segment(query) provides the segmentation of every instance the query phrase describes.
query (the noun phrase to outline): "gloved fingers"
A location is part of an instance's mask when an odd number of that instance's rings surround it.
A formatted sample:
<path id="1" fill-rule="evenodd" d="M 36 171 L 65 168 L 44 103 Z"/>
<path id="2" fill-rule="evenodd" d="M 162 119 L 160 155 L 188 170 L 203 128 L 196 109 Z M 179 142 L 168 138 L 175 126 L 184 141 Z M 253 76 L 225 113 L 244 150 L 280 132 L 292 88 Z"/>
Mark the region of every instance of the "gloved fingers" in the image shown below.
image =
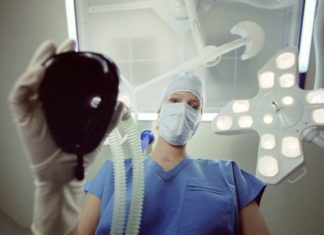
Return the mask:
<path id="1" fill-rule="evenodd" d="M 34 55 L 30 63 L 29 68 L 26 73 L 21 76 L 21 77 L 16 83 L 9 96 L 9 101 L 16 105 L 25 105 L 30 104 L 30 99 L 36 99 L 38 94 L 38 88 L 44 76 L 45 70 L 42 66 L 44 62 L 54 55 L 56 51 L 56 47 L 54 43 L 50 41 L 45 41 L 37 50 Z M 76 44 L 74 40 L 66 40 L 60 47 L 58 51 L 61 52 L 72 50 L 74 50 Z"/>
<path id="2" fill-rule="evenodd" d="M 34 68 L 32 67 L 37 67 L 42 66 L 43 63 L 49 58 L 56 53 L 56 45 L 51 41 L 46 41 L 42 43 L 36 51 L 29 64 L 28 69 L 28 70 Z"/>
<path id="3" fill-rule="evenodd" d="M 44 75 L 45 71 L 46 70 L 42 67 L 36 67 L 33 69 L 28 71 L 24 74 L 17 81 L 9 94 L 9 101 L 14 107 L 17 115 L 24 115 L 29 109 L 30 111 L 30 105 L 32 105 L 37 100 L 38 96 L 38 88 L 41 81 Z"/>
<path id="4" fill-rule="evenodd" d="M 70 51 L 75 51 L 76 49 L 76 41 L 72 39 L 68 39 L 65 41 L 60 45 L 58 50 L 57 51 L 58 55 L 60 53 L 62 53 Z"/>

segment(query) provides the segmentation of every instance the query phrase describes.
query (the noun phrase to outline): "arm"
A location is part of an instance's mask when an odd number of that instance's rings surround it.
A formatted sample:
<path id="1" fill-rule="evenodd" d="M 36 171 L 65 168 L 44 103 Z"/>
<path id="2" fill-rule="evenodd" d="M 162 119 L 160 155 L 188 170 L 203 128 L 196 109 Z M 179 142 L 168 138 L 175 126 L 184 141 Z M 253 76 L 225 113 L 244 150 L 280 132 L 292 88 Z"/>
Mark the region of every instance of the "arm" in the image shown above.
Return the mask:
<path id="1" fill-rule="evenodd" d="M 96 228 L 99 221 L 100 205 L 100 199 L 92 193 L 88 192 L 81 210 L 78 227 L 79 235 L 91 235 L 95 233 Z"/>
<path id="2" fill-rule="evenodd" d="M 269 235 L 271 234 L 262 215 L 256 202 L 254 201 L 253 201 L 241 210 L 239 214 L 240 232 L 241 235 Z"/>
<path id="3" fill-rule="evenodd" d="M 58 48 L 53 42 L 46 42 L 42 44 L 36 52 L 27 69 L 14 85 L 9 95 L 9 103 L 12 111 L 13 119 L 29 154 L 32 169 L 35 174 L 35 181 L 34 212 L 33 217 L 32 230 L 35 235 L 73 235 L 77 234 L 77 226 L 82 195 L 82 188 L 83 182 L 74 179 L 74 171 L 76 164 L 75 155 L 63 151 L 55 142 L 49 130 L 39 97 L 38 90 L 46 70 L 44 63 L 50 58 L 56 54 L 75 50 L 75 42 L 69 39 Z M 123 103 L 117 102 L 107 133 L 108 134 L 118 124 L 123 107 Z M 85 155 L 84 160 L 85 170 L 93 162 L 97 153 L 100 148 L 99 147 L 92 152 Z"/>

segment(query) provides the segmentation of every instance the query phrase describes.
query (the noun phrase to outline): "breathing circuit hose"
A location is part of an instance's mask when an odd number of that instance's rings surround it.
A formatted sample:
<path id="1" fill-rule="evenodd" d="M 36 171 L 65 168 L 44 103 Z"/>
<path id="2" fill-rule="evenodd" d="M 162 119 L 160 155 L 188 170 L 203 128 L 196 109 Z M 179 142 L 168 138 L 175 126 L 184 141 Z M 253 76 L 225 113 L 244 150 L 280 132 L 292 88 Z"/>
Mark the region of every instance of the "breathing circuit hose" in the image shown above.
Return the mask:
<path id="1" fill-rule="evenodd" d="M 143 155 L 141 149 L 140 141 L 135 124 L 129 110 L 126 106 L 122 118 L 122 126 L 126 134 L 132 158 L 133 170 L 133 182 L 130 207 L 126 229 L 126 233 L 124 233 L 125 228 L 126 202 L 126 177 L 124 159 L 124 155 L 121 144 L 121 137 L 117 129 L 114 129 L 110 136 L 111 150 L 113 155 L 114 169 L 114 201 L 112 225 L 110 233 L 112 235 L 138 235 L 142 216 L 142 212 L 144 193 L 144 170 L 143 163 L 144 165 Z"/>
<path id="2" fill-rule="evenodd" d="M 115 128 L 110 137 L 111 149 L 113 157 L 114 169 L 114 197 L 113 216 L 112 225 L 110 235 L 123 235 L 124 233 L 125 222 L 126 206 L 126 181 L 125 172 L 124 155 L 121 144 L 121 138 L 119 132 Z"/>
<path id="3" fill-rule="evenodd" d="M 143 155 L 141 149 L 141 144 L 137 130 L 134 122 L 128 108 L 128 114 L 124 115 L 122 119 L 122 125 L 125 131 L 128 138 L 128 141 L 132 157 L 133 169 L 133 179 L 132 177 L 133 182 L 130 208 L 126 230 L 126 235 L 138 235 L 142 216 L 142 211 L 144 196 L 144 165 L 143 167 L 144 162 Z"/>

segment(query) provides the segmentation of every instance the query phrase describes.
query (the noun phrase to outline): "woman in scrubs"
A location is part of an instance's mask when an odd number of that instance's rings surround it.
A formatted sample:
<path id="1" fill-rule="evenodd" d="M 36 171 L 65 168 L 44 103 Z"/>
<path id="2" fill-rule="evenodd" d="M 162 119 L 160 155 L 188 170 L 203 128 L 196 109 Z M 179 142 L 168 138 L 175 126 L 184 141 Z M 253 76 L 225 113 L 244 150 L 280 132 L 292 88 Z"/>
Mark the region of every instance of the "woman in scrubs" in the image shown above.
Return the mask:
<path id="1" fill-rule="evenodd" d="M 187 155 L 186 148 L 188 142 L 198 128 L 205 102 L 205 92 L 203 80 L 193 74 L 177 75 L 166 87 L 162 99 L 162 103 L 159 110 L 158 127 L 159 134 L 156 145 L 150 156 L 146 157 L 144 161 L 145 189 L 143 210 L 140 234 L 165 235 L 205 235 L 209 234 L 230 235 L 266 235 L 270 233 L 258 207 L 265 185 L 255 177 L 240 169 L 235 162 L 226 160 L 204 160 L 194 159 Z M 79 222 L 79 234 L 108 234 L 111 228 L 113 204 L 113 161 L 107 161 L 95 177 L 85 185 L 86 198 L 84 203 Z M 127 198 L 130 198 L 132 179 L 132 160 L 126 160 L 127 176 Z M 126 203 L 128 210 L 130 202 Z"/>

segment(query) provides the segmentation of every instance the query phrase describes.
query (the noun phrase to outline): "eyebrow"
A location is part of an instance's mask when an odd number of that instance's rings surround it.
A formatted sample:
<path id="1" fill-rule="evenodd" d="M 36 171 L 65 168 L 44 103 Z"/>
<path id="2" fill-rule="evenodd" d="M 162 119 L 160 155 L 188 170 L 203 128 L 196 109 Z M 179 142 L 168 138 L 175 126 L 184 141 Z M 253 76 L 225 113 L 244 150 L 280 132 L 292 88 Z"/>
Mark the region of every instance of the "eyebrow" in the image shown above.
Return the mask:
<path id="1" fill-rule="evenodd" d="M 196 99 L 192 99 L 194 100 L 189 100 L 189 103 L 196 103 L 200 105 L 200 101 Z"/>
<path id="2" fill-rule="evenodd" d="M 191 103 L 196 103 L 200 105 L 198 106 L 201 106 L 201 102 L 200 101 L 196 96 L 192 95 L 191 97 L 190 95 L 188 102 Z M 180 94 L 176 92 L 174 93 L 169 96 L 168 100 L 172 98 L 178 99 L 176 98 L 181 98 L 181 94 Z"/>

